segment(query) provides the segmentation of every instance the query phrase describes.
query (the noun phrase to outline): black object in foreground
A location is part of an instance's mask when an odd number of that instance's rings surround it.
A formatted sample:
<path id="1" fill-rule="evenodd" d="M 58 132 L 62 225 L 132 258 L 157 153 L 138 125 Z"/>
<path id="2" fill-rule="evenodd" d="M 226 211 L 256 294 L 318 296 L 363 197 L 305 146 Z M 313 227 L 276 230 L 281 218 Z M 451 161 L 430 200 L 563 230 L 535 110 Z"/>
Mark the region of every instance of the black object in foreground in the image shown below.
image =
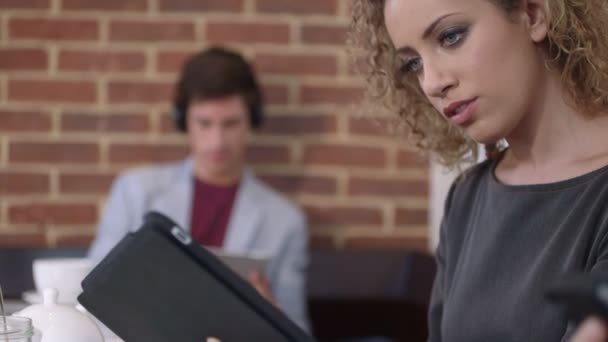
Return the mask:
<path id="1" fill-rule="evenodd" d="M 546 293 L 547 298 L 551 301 L 563 307 L 568 318 L 577 324 L 589 316 L 595 316 L 608 321 L 608 275 L 603 277 L 578 274 L 566 277 L 550 287 Z"/>
<path id="2" fill-rule="evenodd" d="M 224 342 L 256 341 L 283 342 L 281 341 L 306 342 L 314 340 L 279 310 L 258 294 L 256 290 L 209 252 L 192 240 L 189 234 L 178 226 L 170 219 L 156 212 L 151 212 L 145 215 L 143 226 L 137 231 L 126 236 L 94 269 L 82 282 L 84 291 L 77 299 L 91 313 L 127 342 L 165 342 L 170 341 L 201 342 L 212 336 Z"/>

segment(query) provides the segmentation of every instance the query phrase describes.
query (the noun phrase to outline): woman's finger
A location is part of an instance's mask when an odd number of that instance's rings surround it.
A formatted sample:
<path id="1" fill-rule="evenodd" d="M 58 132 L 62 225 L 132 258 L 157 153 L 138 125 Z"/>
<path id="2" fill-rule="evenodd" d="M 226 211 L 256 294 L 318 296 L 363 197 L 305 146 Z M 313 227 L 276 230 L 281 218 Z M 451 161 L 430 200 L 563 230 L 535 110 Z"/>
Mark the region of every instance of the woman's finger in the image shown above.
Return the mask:
<path id="1" fill-rule="evenodd" d="M 608 342 L 608 330 L 605 323 L 601 320 L 596 318 L 591 318 L 584 321 L 582 325 L 578 328 L 575 334 L 571 340 L 571 342 Z"/>

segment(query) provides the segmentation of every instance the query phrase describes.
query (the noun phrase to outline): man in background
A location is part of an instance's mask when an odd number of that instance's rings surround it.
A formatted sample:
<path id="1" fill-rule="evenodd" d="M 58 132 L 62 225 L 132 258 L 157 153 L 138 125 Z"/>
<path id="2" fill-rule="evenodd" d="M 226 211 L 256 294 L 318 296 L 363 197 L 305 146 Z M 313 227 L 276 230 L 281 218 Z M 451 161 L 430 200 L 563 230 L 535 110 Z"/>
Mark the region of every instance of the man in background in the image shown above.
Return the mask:
<path id="1" fill-rule="evenodd" d="M 264 296 L 272 301 L 300 326 L 306 329 L 308 325 L 305 292 L 305 277 L 308 260 L 306 219 L 301 210 L 255 177 L 245 164 L 249 133 L 261 126 L 263 119 L 263 101 L 261 91 L 251 66 L 237 53 L 215 46 L 192 56 L 185 64 L 176 87 L 174 103 L 174 117 L 177 128 L 187 134 L 191 153 L 186 160 L 128 170 L 116 178 L 98 227 L 97 235 L 89 251 L 89 256 L 96 261 L 100 260 L 130 231 L 139 227 L 146 212 L 153 210 L 161 212 L 189 231 L 194 239 L 203 245 L 218 248 L 228 253 L 241 254 L 264 254 L 271 258 L 265 274 L 253 273 L 248 281 Z"/>

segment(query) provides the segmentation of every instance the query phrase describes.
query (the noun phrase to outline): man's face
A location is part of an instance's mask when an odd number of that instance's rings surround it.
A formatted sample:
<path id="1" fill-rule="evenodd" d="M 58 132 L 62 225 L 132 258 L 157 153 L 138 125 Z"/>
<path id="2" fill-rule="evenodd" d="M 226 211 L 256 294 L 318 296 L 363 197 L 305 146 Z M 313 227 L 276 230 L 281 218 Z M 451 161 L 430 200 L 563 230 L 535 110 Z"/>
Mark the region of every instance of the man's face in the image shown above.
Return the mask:
<path id="1" fill-rule="evenodd" d="M 228 178 L 239 175 L 243 166 L 250 129 L 248 109 L 242 96 L 234 95 L 222 98 L 214 99 L 193 100 L 187 110 L 187 122 L 189 142 L 198 173 L 202 172 L 210 178 Z"/>

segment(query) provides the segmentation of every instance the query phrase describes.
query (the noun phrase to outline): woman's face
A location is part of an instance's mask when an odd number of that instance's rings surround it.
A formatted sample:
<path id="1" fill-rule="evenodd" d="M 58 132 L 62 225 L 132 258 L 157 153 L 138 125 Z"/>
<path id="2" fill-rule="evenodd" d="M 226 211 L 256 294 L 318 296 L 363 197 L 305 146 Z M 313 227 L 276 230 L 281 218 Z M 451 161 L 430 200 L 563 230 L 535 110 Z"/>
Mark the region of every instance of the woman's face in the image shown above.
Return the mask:
<path id="1" fill-rule="evenodd" d="M 535 109 L 535 100 L 542 91 L 542 81 L 546 73 L 540 44 L 546 36 L 542 3 L 536 7 L 533 0 L 527 0 L 521 10 L 509 16 L 501 9 L 488 0 L 386 0 L 384 11 L 386 28 L 402 62 L 402 71 L 418 82 L 432 105 L 450 121 L 461 128 L 473 139 L 481 143 L 493 143 L 509 135 L 518 125 L 524 116 Z"/>

